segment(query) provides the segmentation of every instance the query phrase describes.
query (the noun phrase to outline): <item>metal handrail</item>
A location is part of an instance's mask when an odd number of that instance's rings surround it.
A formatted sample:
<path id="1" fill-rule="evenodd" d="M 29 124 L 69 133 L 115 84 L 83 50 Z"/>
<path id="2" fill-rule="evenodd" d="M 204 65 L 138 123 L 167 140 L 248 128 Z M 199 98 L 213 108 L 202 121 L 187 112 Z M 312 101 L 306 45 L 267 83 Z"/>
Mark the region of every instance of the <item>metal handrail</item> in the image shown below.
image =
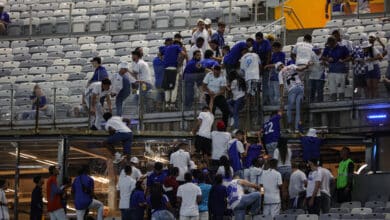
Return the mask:
<path id="1" fill-rule="evenodd" d="M 297 15 L 294 9 L 294 8 L 287 6 L 283 6 L 285 7 L 283 8 L 288 10 L 285 10 L 289 12 L 286 14 L 290 15 L 293 14 L 297 21 L 298 21 L 300 29 L 303 29 L 304 27 L 301 21 Z"/>
<path id="2" fill-rule="evenodd" d="M 265 26 L 264 26 L 263 30 L 271 29 L 272 26 L 279 24 L 281 25 L 283 32 L 283 45 L 286 45 L 287 40 L 286 37 L 286 27 L 285 22 L 286 24 L 286 18 L 284 17 L 282 17 L 270 23 Z"/>

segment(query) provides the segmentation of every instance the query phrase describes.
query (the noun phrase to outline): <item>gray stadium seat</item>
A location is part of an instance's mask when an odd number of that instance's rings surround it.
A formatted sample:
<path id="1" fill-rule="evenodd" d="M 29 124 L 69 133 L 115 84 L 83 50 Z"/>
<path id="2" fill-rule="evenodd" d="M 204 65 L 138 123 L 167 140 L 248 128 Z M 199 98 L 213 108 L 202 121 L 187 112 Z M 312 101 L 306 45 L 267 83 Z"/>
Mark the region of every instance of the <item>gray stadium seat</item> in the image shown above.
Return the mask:
<path id="1" fill-rule="evenodd" d="M 60 74 L 64 73 L 64 66 L 50 66 L 52 67 L 48 67 L 46 71 L 47 74 Z M 56 62 L 55 60 L 54 64 Z M 58 61 L 57 62 L 58 64 Z"/>
<path id="2" fill-rule="evenodd" d="M 365 203 L 365 207 L 367 208 L 371 208 L 373 209 L 379 207 L 384 207 L 386 206 L 385 202 L 379 201 L 369 201 Z"/>
<path id="3" fill-rule="evenodd" d="M 102 61 L 103 64 L 107 64 L 111 63 L 114 64 L 118 64 L 120 62 L 120 58 L 116 57 L 104 57 L 104 59 Z"/>
<path id="4" fill-rule="evenodd" d="M 76 44 L 65 45 L 63 48 L 63 52 L 74 51 L 79 51 L 81 49 L 80 44 L 79 46 L 76 42 Z"/>
<path id="5" fill-rule="evenodd" d="M 283 214 L 292 214 L 296 215 L 305 214 L 305 211 L 302 209 L 289 209 L 285 211 L 284 210 Z"/>
<path id="6" fill-rule="evenodd" d="M 45 46 L 33 46 L 35 47 L 30 47 L 29 52 L 31 54 L 38 53 L 42 53 L 47 52 L 47 47 Z"/>
<path id="7" fill-rule="evenodd" d="M 31 39 L 33 40 L 28 40 L 26 45 L 27 47 L 42 46 L 43 44 L 43 40 L 41 39 Z"/>
<path id="8" fill-rule="evenodd" d="M 115 52 L 115 56 L 126 56 L 130 54 L 131 54 L 132 50 L 131 48 L 119 48 L 121 49 L 117 49 Z"/>
<path id="9" fill-rule="evenodd" d="M 343 219 L 364 219 L 364 215 L 358 214 L 343 214 L 342 220 Z"/>
<path id="10" fill-rule="evenodd" d="M 97 44 L 93 44 L 91 43 L 89 44 L 85 44 L 81 45 L 80 50 L 81 51 L 96 51 L 97 49 Z"/>
<path id="11" fill-rule="evenodd" d="M 345 214 L 350 212 L 350 209 L 348 208 L 331 208 L 329 211 L 329 213 L 332 213 Z"/>
<path id="12" fill-rule="evenodd" d="M 72 32 L 75 33 L 84 33 L 86 30 L 87 25 L 89 21 L 89 17 L 87 16 L 78 16 L 73 18 L 72 27 Z"/>
<path id="13" fill-rule="evenodd" d="M 114 48 L 114 43 L 101 43 L 99 44 L 98 44 L 96 49 L 99 50 L 105 50 Z"/>
<path id="14" fill-rule="evenodd" d="M 364 216 L 364 219 L 377 219 L 375 220 L 381 219 L 385 219 L 386 215 L 383 213 L 373 213 L 369 214 L 365 214 Z"/>
<path id="15" fill-rule="evenodd" d="M 23 41 L 15 40 L 17 41 L 12 41 L 11 44 L 11 48 L 24 47 L 26 47 L 27 43 L 27 41 Z"/>
<path id="16" fill-rule="evenodd" d="M 106 17 L 108 18 L 105 21 L 105 30 L 108 31 L 115 31 L 119 30 L 119 25 L 122 15 L 120 14 L 112 14 Z"/>
<path id="17" fill-rule="evenodd" d="M 56 59 L 63 58 L 65 57 L 65 53 L 61 52 L 51 52 L 49 53 L 48 54 L 48 59 L 54 60 Z"/>
<path id="18" fill-rule="evenodd" d="M 351 210 L 351 214 L 368 214 L 372 213 L 372 209 L 370 208 L 354 208 Z"/>
<path id="19" fill-rule="evenodd" d="M 57 18 L 56 19 L 55 32 L 58 34 L 65 34 L 69 33 L 71 29 L 70 30 L 69 22 L 69 18 L 65 17 L 59 17 Z"/>
<path id="20" fill-rule="evenodd" d="M 345 202 L 341 204 L 340 208 L 347 208 L 351 209 L 356 208 L 361 208 L 361 202 L 359 201 L 353 201 L 349 202 Z"/>
<path id="21" fill-rule="evenodd" d="M 61 45 L 55 45 L 51 46 L 48 46 L 47 48 L 47 52 L 62 52 L 63 50 L 63 46 Z"/>
<path id="22" fill-rule="evenodd" d="M 389 199 L 389 194 L 383 192 L 383 193 L 374 194 L 369 197 L 369 201 L 378 201 L 387 202 Z"/>
<path id="23" fill-rule="evenodd" d="M 104 22 L 105 24 L 106 16 L 104 15 L 94 15 L 90 17 L 88 29 L 89 32 L 99 32 L 103 30 Z"/>
<path id="24" fill-rule="evenodd" d="M 56 23 L 56 18 L 52 17 L 43 17 L 45 18 L 41 18 L 39 26 L 40 34 L 45 35 L 49 35 L 53 33 L 54 31 L 54 27 Z"/>
<path id="25" fill-rule="evenodd" d="M 46 67 L 31 67 L 29 70 L 28 74 L 31 75 L 47 74 L 46 73 Z"/>
<path id="26" fill-rule="evenodd" d="M 164 15 L 156 15 L 155 22 L 155 27 L 158 28 L 168 28 L 170 25 L 170 16 Z"/>
<path id="27" fill-rule="evenodd" d="M 149 14 L 150 13 L 139 13 L 138 16 L 138 28 L 141 29 L 148 29 L 152 28 L 156 18 L 156 13 L 151 13 L 150 17 Z"/>
<path id="28" fill-rule="evenodd" d="M 17 47 L 12 49 L 12 53 L 15 55 L 16 54 L 24 54 L 29 53 L 29 48 L 27 47 Z"/>
<path id="29" fill-rule="evenodd" d="M 53 61 L 53 65 L 56 66 L 65 66 L 69 64 L 70 63 L 70 59 L 64 59 L 60 58 L 62 59 L 56 59 Z"/>
<path id="30" fill-rule="evenodd" d="M 20 60 L 15 60 L 15 58 L 13 54 L 3 54 L 1 55 L 0 56 L 0 62 L 5 62 L 14 60 L 15 61 L 22 61 Z M 26 54 L 21 54 L 24 55 Z"/>
<path id="31" fill-rule="evenodd" d="M 113 48 L 117 49 L 122 48 L 131 48 L 131 42 L 118 42 L 117 44 L 116 42 Z"/>
<path id="32" fill-rule="evenodd" d="M 59 38 L 50 38 L 45 40 L 44 41 L 44 45 L 46 46 L 59 45 L 61 41 Z"/>
<path id="33" fill-rule="evenodd" d="M 31 82 L 33 80 L 34 76 L 30 75 L 26 75 L 22 76 L 17 76 L 15 80 L 16 83 Z"/>
<path id="34" fill-rule="evenodd" d="M 34 82 L 38 83 L 43 82 L 50 81 L 51 76 L 47 74 L 41 74 L 43 75 L 38 75 L 34 76 L 34 79 L 33 77 L 32 82 Z"/>
<path id="35" fill-rule="evenodd" d="M 95 39 L 95 43 L 111 43 L 112 37 L 113 36 L 105 35 L 103 36 L 97 36 Z"/>
<path id="36" fill-rule="evenodd" d="M 113 49 L 106 49 L 104 50 L 100 50 L 99 53 L 99 55 L 97 56 L 102 57 L 110 57 L 115 55 L 115 50 Z"/>
<path id="37" fill-rule="evenodd" d="M 51 80 L 54 81 L 66 81 L 68 79 L 69 75 L 70 74 L 53 74 Z"/>
<path id="38" fill-rule="evenodd" d="M 8 41 L 0 41 L 0 48 L 9 48 L 10 46 L 10 42 Z"/>
<path id="39" fill-rule="evenodd" d="M 5 69 L 1 68 L 0 71 L 0 76 L 2 76 L 1 80 L 2 79 L 4 78 L 2 77 L 6 77 L 10 75 L 12 70 L 10 69 Z M 2 82 L 0 82 L 0 83 L 4 83 Z"/>
<path id="40" fill-rule="evenodd" d="M 114 43 L 118 43 L 122 42 L 127 41 L 129 40 L 129 36 L 127 35 L 115 35 L 117 36 L 113 36 L 112 41 Z"/>
<path id="41" fill-rule="evenodd" d="M 95 71 L 94 70 L 94 69 L 91 64 L 85 64 L 82 68 L 81 72 L 86 73 Z"/>
<path id="42" fill-rule="evenodd" d="M 103 14 L 103 8 L 88 8 L 86 14 L 86 15 L 90 16 Z"/>
<path id="43" fill-rule="evenodd" d="M 69 73 L 67 74 L 71 73 L 74 73 L 81 72 L 82 66 L 80 65 L 73 65 L 71 66 L 66 66 L 64 72 L 65 73 Z"/>
<path id="44" fill-rule="evenodd" d="M 298 215 L 288 214 L 281 214 L 283 215 L 279 215 L 275 216 L 275 220 L 295 220 L 297 216 Z"/>
<path id="45" fill-rule="evenodd" d="M 74 45 L 78 44 L 78 39 L 74 37 L 70 38 L 62 38 L 61 40 L 61 44 L 64 45 Z"/>
<path id="46" fill-rule="evenodd" d="M 24 60 L 26 61 L 21 61 L 19 67 L 22 68 L 29 68 L 33 66 L 33 61 L 29 60 Z"/>
<path id="47" fill-rule="evenodd" d="M 14 68 L 18 68 L 20 66 L 20 62 L 16 61 L 8 61 L 3 63 L 3 68 L 13 69 Z"/>
<path id="48" fill-rule="evenodd" d="M 48 57 L 48 53 L 36 53 L 34 54 L 33 54 L 31 59 L 34 60 L 46 60 Z"/>
<path id="49" fill-rule="evenodd" d="M 29 69 L 27 68 L 16 68 L 12 69 L 12 70 L 10 74 L 13 76 L 25 75 L 28 74 Z"/>
<path id="50" fill-rule="evenodd" d="M 23 22 L 19 20 L 16 21 L 11 23 L 9 23 L 7 28 L 8 36 L 14 37 L 15 36 L 20 36 L 22 33 L 22 28 Z"/>
<path id="51" fill-rule="evenodd" d="M 86 76 L 86 74 L 82 72 L 78 73 L 73 73 L 69 74 L 68 81 L 81 80 L 85 78 Z"/>
<path id="52" fill-rule="evenodd" d="M 149 41 L 152 40 L 157 40 L 161 39 L 162 35 L 161 37 L 161 33 L 157 32 L 153 32 L 155 33 L 149 33 L 145 36 L 145 40 Z"/>
<path id="53" fill-rule="evenodd" d="M 390 207 L 377 207 L 375 208 L 374 209 L 374 213 L 390 213 Z"/>
<path id="54" fill-rule="evenodd" d="M 145 40 L 146 36 L 145 34 L 134 34 L 133 36 L 132 34 L 129 38 L 130 43 L 131 42 L 136 41 L 141 41 Z"/>
<path id="55" fill-rule="evenodd" d="M 91 36 L 82 36 L 84 37 L 80 37 L 78 40 L 78 44 L 82 45 L 83 44 L 88 44 L 95 43 L 95 38 Z"/>
<path id="56" fill-rule="evenodd" d="M 342 219 L 342 214 L 333 213 L 330 213 L 326 214 L 321 214 L 319 218 L 319 220 L 338 220 Z"/>
<path id="57" fill-rule="evenodd" d="M 347 19 L 346 21 L 345 19 L 343 26 L 347 27 L 360 26 L 362 23 L 360 19 Z"/>
<path id="58" fill-rule="evenodd" d="M 89 60 L 85 58 L 74 58 L 76 59 L 71 59 L 70 63 L 68 64 L 71 65 L 86 65 L 84 64 L 89 63 Z"/>
<path id="59" fill-rule="evenodd" d="M 95 51 L 84 51 L 82 52 L 80 57 L 83 58 L 89 58 L 89 59 L 93 57 L 95 57 L 99 55 L 99 52 Z"/>
<path id="60" fill-rule="evenodd" d="M 136 21 L 135 14 L 123 14 L 121 20 L 121 29 L 122 31 L 129 30 L 134 30 L 136 25 Z"/>
<path id="61" fill-rule="evenodd" d="M 313 214 L 301 214 L 297 216 L 296 220 L 318 220 L 319 218 L 317 215 Z"/>

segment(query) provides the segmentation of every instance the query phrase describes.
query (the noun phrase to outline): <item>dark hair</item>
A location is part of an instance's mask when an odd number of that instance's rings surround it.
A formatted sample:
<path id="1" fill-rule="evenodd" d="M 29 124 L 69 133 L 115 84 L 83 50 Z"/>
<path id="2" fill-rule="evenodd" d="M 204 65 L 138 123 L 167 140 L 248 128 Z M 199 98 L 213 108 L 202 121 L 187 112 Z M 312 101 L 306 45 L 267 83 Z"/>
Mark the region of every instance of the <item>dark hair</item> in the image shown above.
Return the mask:
<path id="1" fill-rule="evenodd" d="M 50 166 L 48 169 L 50 175 L 53 175 L 56 168 L 56 166 Z"/>
<path id="2" fill-rule="evenodd" d="M 312 41 L 312 36 L 309 34 L 305 34 L 304 36 L 304 40 L 310 42 Z"/>
<path id="3" fill-rule="evenodd" d="M 200 42 L 204 43 L 205 39 L 202 37 L 198 37 L 196 40 L 197 43 L 201 43 Z"/>
<path id="4" fill-rule="evenodd" d="M 347 152 L 348 155 L 350 153 L 350 149 L 347 147 L 345 146 L 340 150 L 345 151 Z"/>
<path id="5" fill-rule="evenodd" d="M 84 174 L 88 174 L 90 170 L 89 165 L 88 164 L 84 164 L 84 166 L 83 164 L 79 170 L 78 174 L 80 175 Z"/>
<path id="6" fill-rule="evenodd" d="M 221 185 L 223 181 L 223 176 L 221 174 L 217 174 L 214 178 L 214 184 L 219 185 Z"/>
<path id="7" fill-rule="evenodd" d="M 169 171 L 170 175 L 173 176 L 177 176 L 179 173 L 179 168 L 177 167 L 172 167 Z"/>
<path id="8" fill-rule="evenodd" d="M 202 109 L 202 111 L 209 110 L 211 109 L 207 106 L 204 106 Z"/>
<path id="9" fill-rule="evenodd" d="M 163 188 L 161 184 L 156 182 L 152 185 L 151 190 L 150 196 L 151 206 L 152 209 L 156 209 L 160 208 L 164 206 L 162 203 L 163 193 Z"/>
<path id="10" fill-rule="evenodd" d="M 271 114 L 271 116 L 274 116 L 278 114 L 278 111 L 272 111 Z"/>
<path id="11" fill-rule="evenodd" d="M 134 55 L 140 57 L 141 57 L 141 55 L 140 51 L 136 50 L 134 50 L 133 52 L 132 50 L 132 55 Z"/>
<path id="12" fill-rule="evenodd" d="M 288 152 L 287 139 L 283 138 L 280 138 L 278 142 L 277 148 L 279 152 L 279 156 L 278 161 L 280 158 L 280 161 L 284 164 L 287 158 L 288 154 Z"/>
<path id="13" fill-rule="evenodd" d="M 175 40 L 173 43 L 173 44 L 178 45 L 181 47 L 183 46 L 183 43 L 179 41 Z"/>
<path id="14" fill-rule="evenodd" d="M 221 27 L 226 27 L 226 26 L 225 22 L 221 21 L 219 21 L 217 25 L 218 27 L 223 26 Z"/>
<path id="15" fill-rule="evenodd" d="M 337 43 L 337 41 L 335 37 L 334 36 L 329 36 L 331 37 L 328 37 L 326 44 L 329 45 L 327 44 L 333 43 Z"/>
<path id="16" fill-rule="evenodd" d="M 295 169 L 299 169 L 300 167 L 300 163 L 298 162 L 292 162 L 292 168 Z"/>
<path id="17" fill-rule="evenodd" d="M 238 83 L 239 90 L 244 91 L 246 91 L 246 83 L 244 79 L 236 72 L 238 71 L 233 71 L 228 75 L 228 79 L 229 83 L 232 83 L 232 81 L 237 80 L 237 85 Z"/>
<path id="18" fill-rule="evenodd" d="M 201 53 L 200 50 L 195 50 L 193 53 L 193 56 L 194 58 L 197 53 Z"/>
<path id="19" fill-rule="evenodd" d="M 135 190 L 145 191 L 144 190 L 144 189 L 142 185 L 143 183 L 143 181 L 137 181 L 136 183 Z"/>
<path id="20" fill-rule="evenodd" d="M 219 42 L 215 39 L 214 39 L 209 42 L 211 43 L 215 43 L 213 44 L 219 45 Z"/>
<path id="21" fill-rule="evenodd" d="M 225 177 L 227 178 L 232 177 L 232 174 L 230 168 L 230 164 L 229 160 L 226 156 L 222 156 L 220 159 L 220 165 L 222 165 L 224 167 L 225 171 Z"/>
<path id="22" fill-rule="evenodd" d="M 279 48 L 283 47 L 282 46 L 282 44 L 280 42 L 276 41 L 272 44 L 272 47 Z"/>
<path id="23" fill-rule="evenodd" d="M 264 36 L 262 32 L 257 32 L 255 35 L 256 38 L 263 38 Z"/>
<path id="24" fill-rule="evenodd" d="M 235 133 L 235 135 L 244 135 L 244 131 L 242 130 L 237 130 Z"/>
<path id="25" fill-rule="evenodd" d="M 204 58 L 207 59 L 211 58 L 213 55 L 214 54 L 212 50 L 206 50 L 204 54 Z"/>
<path id="26" fill-rule="evenodd" d="M 111 83 L 110 79 L 106 78 L 102 80 L 102 84 L 105 85 L 111 85 Z"/>
<path id="27" fill-rule="evenodd" d="M 33 178 L 33 182 L 36 184 L 40 183 L 39 182 L 42 178 L 42 176 L 38 175 Z"/>
<path id="28" fill-rule="evenodd" d="M 132 171 L 132 167 L 128 165 L 126 165 L 124 169 L 124 171 L 127 175 L 131 175 Z"/>
<path id="29" fill-rule="evenodd" d="M 174 36 L 174 38 L 180 38 L 181 40 L 182 36 L 180 33 L 176 33 Z"/>
<path id="30" fill-rule="evenodd" d="M 107 112 L 103 114 L 103 117 L 105 121 L 107 121 L 112 117 L 112 113 L 108 112 Z"/>
<path id="31" fill-rule="evenodd" d="M 253 44 L 254 43 L 254 39 L 253 38 L 250 38 L 246 39 L 247 44 L 249 42 L 251 42 Z"/>
<path id="32" fill-rule="evenodd" d="M 336 34 L 340 35 L 340 31 L 338 30 L 333 30 L 331 35 L 336 35 Z"/>
<path id="33" fill-rule="evenodd" d="M 161 171 L 163 168 L 163 164 L 160 162 L 156 162 L 154 165 L 154 169 L 158 171 Z"/>
<path id="34" fill-rule="evenodd" d="M 258 158 L 254 158 L 252 161 L 252 165 L 256 167 L 259 167 L 263 165 L 264 163 L 264 161 L 262 159 Z"/>
<path id="35" fill-rule="evenodd" d="M 199 172 L 201 173 L 199 174 L 198 179 L 199 183 L 208 183 L 210 182 L 210 178 L 208 173 Z"/>
<path id="36" fill-rule="evenodd" d="M 186 172 L 184 176 L 185 182 L 191 182 L 192 181 L 192 177 L 193 177 L 191 173 L 189 172 L 187 172 L 187 174 Z"/>
<path id="37" fill-rule="evenodd" d="M 269 167 L 273 169 L 275 169 L 277 167 L 278 161 L 277 159 L 272 158 L 269 162 Z"/>
<path id="38" fill-rule="evenodd" d="M 4 187 L 6 182 L 6 180 L 2 178 L 0 180 L 0 187 Z"/>
<path id="39" fill-rule="evenodd" d="M 98 62 L 96 63 L 101 64 L 101 58 L 99 57 L 95 57 L 90 61 L 93 62 Z"/>

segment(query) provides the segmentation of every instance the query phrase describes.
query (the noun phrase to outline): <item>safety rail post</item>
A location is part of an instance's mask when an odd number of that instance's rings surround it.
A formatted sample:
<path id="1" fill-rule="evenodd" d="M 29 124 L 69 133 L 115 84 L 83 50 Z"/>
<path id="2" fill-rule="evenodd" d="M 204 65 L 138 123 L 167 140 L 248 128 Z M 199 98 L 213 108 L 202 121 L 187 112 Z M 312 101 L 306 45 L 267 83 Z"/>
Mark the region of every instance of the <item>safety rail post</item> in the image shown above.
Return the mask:
<path id="1" fill-rule="evenodd" d="M 191 25 L 192 19 L 192 0 L 189 0 L 189 6 L 188 4 L 189 14 L 189 22 L 188 20 L 189 25 Z M 196 42 L 191 42 L 194 43 Z"/>
<path id="2" fill-rule="evenodd" d="M 57 92 L 57 87 L 54 87 L 53 90 L 53 112 L 52 119 L 54 128 L 56 128 L 56 116 L 57 104 L 56 106 L 57 102 L 56 104 Z"/>
<path id="3" fill-rule="evenodd" d="M 13 128 L 13 120 L 14 114 L 13 112 L 14 108 L 13 110 L 14 106 L 13 104 L 14 100 L 14 84 L 11 84 L 11 97 L 10 102 L 11 100 L 10 107 L 10 126 L 12 130 Z"/>
<path id="4" fill-rule="evenodd" d="M 72 31 L 73 27 L 72 29 L 73 24 L 72 26 L 73 21 L 72 16 L 73 3 L 70 3 L 69 6 L 69 27 L 68 32 L 69 30 L 68 34 L 70 38 L 71 37 L 73 30 Z"/>
<path id="5" fill-rule="evenodd" d="M 357 17 L 359 20 L 360 16 L 360 1 L 356 1 L 357 5 L 356 7 L 358 7 L 356 9 L 357 13 Z"/>
<path id="6" fill-rule="evenodd" d="M 111 29 L 112 15 L 112 2 L 111 0 L 107 1 L 109 2 L 109 18 L 108 31 L 108 35 L 111 35 Z"/>
<path id="7" fill-rule="evenodd" d="M 232 23 L 232 0 L 229 0 L 229 31 L 231 29 Z"/>
<path id="8" fill-rule="evenodd" d="M 29 10 L 29 36 L 32 36 L 32 5 L 30 5 Z"/>
<path id="9" fill-rule="evenodd" d="M 18 219 L 19 210 L 18 212 L 19 202 L 19 187 L 20 171 L 20 167 L 19 169 L 20 163 L 20 147 L 18 143 L 16 142 L 11 142 L 11 145 L 16 148 L 15 149 L 16 160 L 15 169 L 15 173 L 14 182 L 15 180 L 14 187 L 14 205 L 13 209 L 14 213 L 14 220 L 18 220 L 19 218 Z"/>
<path id="10" fill-rule="evenodd" d="M 152 32 L 151 31 L 153 19 L 152 21 L 152 0 L 149 0 L 149 20 L 148 29 L 148 33 Z"/>

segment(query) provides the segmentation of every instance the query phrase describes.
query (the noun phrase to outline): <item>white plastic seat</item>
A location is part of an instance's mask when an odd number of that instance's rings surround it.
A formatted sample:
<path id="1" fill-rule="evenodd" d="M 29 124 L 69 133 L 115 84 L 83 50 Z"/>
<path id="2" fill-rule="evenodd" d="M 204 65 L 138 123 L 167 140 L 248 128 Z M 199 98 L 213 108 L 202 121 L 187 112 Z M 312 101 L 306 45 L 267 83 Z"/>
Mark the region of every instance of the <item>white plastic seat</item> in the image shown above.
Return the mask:
<path id="1" fill-rule="evenodd" d="M 137 44 L 133 44 L 133 45 L 137 45 L 139 47 L 151 47 L 162 46 L 164 44 L 164 40 L 151 40 L 153 41 L 148 41 L 150 42 L 146 45 L 142 46 L 142 44 L 138 45 Z"/>
<path id="2" fill-rule="evenodd" d="M 51 77 L 51 75 L 47 74 L 43 74 L 39 75 L 35 75 L 33 79 L 32 78 L 32 82 L 36 82 L 38 83 L 43 82 L 50 81 Z"/>
<path id="3" fill-rule="evenodd" d="M 52 38 L 44 40 L 44 46 L 46 46 L 59 45 L 61 41 L 59 38 Z"/>
<path id="4" fill-rule="evenodd" d="M 348 28 L 347 31 L 348 34 L 359 33 L 365 32 L 364 31 L 364 26 L 355 26 Z"/>
<path id="5" fill-rule="evenodd" d="M 33 82 L 32 81 L 34 77 L 33 75 L 25 75 L 23 76 L 17 76 L 15 80 L 15 83 L 29 82 Z"/>
<path id="6" fill-rule="evenodd" d="M 131 46 L 131 42 L 117 42 L 119 43 L 115 43 L 114 47 L 115 49 L 124 48 L 131 48 L 132 44 Z"/>
<path id="7" fill-rule="evenodd" d="M 98 44 L 96 49 L 99 50 L 103 50 L 110 49 L 114 48 L 114 44 L 112 43 L 101 43 L 99 44 Z"/>
<path id="8" fill-rule="evenodd" d="M 11 75 L 14 76 L 24 75 L 28 74 L 29 70 L 28 68 L 15 68 L 11 71 Z"/>
<path id="9" fill-rule="evenodd" d="M 46 73 L 49 74 L 60 74 L 64 73 L 64 68 L 66 67 L 62 66 L 58 66 L 59 65 L 58 64 L 62 63 L 58 60 L 56 60 L 53 62 L 56 64 L 58 65 L 57 66 L 53 66 L 47 68 Z M 57 63 L 55 62 L 57 61 Z"/>
<path id="10" fill-rule="evenodd" d="M 362 25 L 362 23 L 360 19 L 347 19 L 346 21 L 345 19 L 343 26 L 345 27 L 349 27 L 358 26 Z"/>
<path id="11" fill-rule="evenodd" d="M 78 42 L 77 38 L 71 37 L 73 38 L 62 38 L 61 41 L 61 45 L 73 45 L 78 43 Z"/>
<path id="12" fill-rule="evenodd" d="M 147 47 L 148 46 L 148 42 L 146 41 L 133 41 L 132 44 L 132 48 L 141 47 Z"/>
<path id="13" fill-rule="evenodd" d="M 16 61 L 7 61 L 9 62 L 4 62 L 3 64 L 3 68 L 13 69 L 14 68 L 18 68 L 20 64 L 20 62 Z"/>
<path id="14" fill-rule="evenodd" d="M 86 28 L 89 21 L 89 16 L 78 16 L 73 18 L 72 27 L 72 32 L 77 33 L 82 33 L 86 31 Z"/>
<path id="15" fill-rule="evenodd" d="M 235 27 L 237 28 L 233 28 L 230 30 L 230 34 L 240 34 L 245 33 L 247 32 L 247 28 L 245 27 Z"/>
<path id="16" fill-rule="evenodd" d="M 57 9 L 59 10 L 55 10 L 53 14 L 54 17 L 69 17 L 69 11 L 70 13 L 69 9 Z"/>
<path id="17" fill-rule="evenodd" d="M 65 73 L 74 73 L 81 72 L 82 66 L 76 65 L 72 66 L 66 66 L 64 72 Z"/>
<path id="18" fill-rule="evenodd" d="M 3 41 L 5 40 L 1 41 L 0 42 L 0 48 L 9 48 L 10 46 L 10 42 L 8 41 Z"/>
<path id="19" fill-rule="evenodd" d="M 18 41 L 12 41 L 11 44 L 11 48 L 24 47 L 26 47 L 27 43 L 27 41 L 21 40 L 23 41 L 16 40 Z"/>
<path id="20" fill-rule="evenodd" d="M 365 25 L 378 24 L 382 22 L 377 18 L 369 18 L 367 19 L 362 19 L 361 21 L 362 25 Z"/>
<path id="21" fill-rule="evenodd" d="M 112 39 L 112 36 L 104 35 L 106 36 L 97 36 L 95 40 L 95 43 L 110 43 Z"/>
<path id="22" fill-rule="evenodd" d="M 296 220 L 317 220 L 319 219 L 318 215 L 312 214 L 301 214 L 297 216 Z"/>
<path id="23" fill-rule="evenodd" d="M 153 23 L 155 22 L 156 17 L 156 13 L 151 13 L 151 15 L 148 14 L 150 13 L 142 13 L 138 14 L 138 25 L 139 29 L 149 29 L 153 27 Z"/>
<path id="24" fill-rule="evenodd" d="M 99 57 L 110 57 L 115 55 L 115 50 L 113 49 L 106 49 L 108 50 L 103 50 L 99 51 Z"/>
<path id="25" fill-rule="evenodd" d="M 133 34 L 135 35 L 130 35 L 129 40 L 130 42 L 137 41 L 141 41 L 145 40 L 146 36 L 145 34 Z"/>
<path id="26" fill-rule="evenodd" d="M 80 50 L 81 51 L 96 51 L 97 49 L 97 44 L 89 43 L 91 44 L 85 44 L 81 45 Z"/>
<path id="27" fill-rule="evenodd" d="M 90 17 L 88 30 L 91 32 L 98 32 L 103 30 L 103 26 L 105 22 L 106 18 L 106 16 L 104 15 L 94 15 Z"/>
<path id="28" fill-rule="evenodd" d="M 14 59 L 14 55 L 12 54 L 3 54 L 5 55 L 0 55 L 0 62 L 4 62 L 11 61 Z"/>
<path id="29" fill-rule="evenodd" d="M 28 54 L 30 50 L 28 47 L 16 47 L 18 48 L 13 48 L 12 50 L 12 54 Z"/>
<path id="30" fill-rule="evenodd" d="M 372 213 L 372 209 L 370 208 L 354 208 L 351 210 L 351 214 L 370 214 Z"/>
<path id="31" fill-rule="evenodd" d="M 320 36 L 329 35 L 330 33 L 329 29 L 315 29 L 312 34 L 313 38 L 315 36 Z"/>
<path id="32" fill-rule="evenodd" d="M 73 9 L 72 12 L 72 16 L 85 16 L 87 11 L 86 9 L 76 8 L 77 9 Z"/>
<path id="33" fill-rule="evenodd" d="M 31 59 L 34 60 L 46 60 L 48 57 L 48 53 L 36 53 L 34 54 L 33 54 Z"/>
<path id="34" fill-rule="evenodd" d="M 359 201 L 353 201 L 349 202 L 345 202 L 340 205 L 340 208 L 347 208 L 351 209 L 356 208 L 361 208 L 361 202 Z"/>
<path id="35" fill-rule="evenodd" d="M 54 81 L 66 81 L 68 79 L 69 75 L 70 74 L 53 74 L 51 80 Z"/>
<path id="36" fill-rule="evenodd" d="M 46 74 L 46 67 L 31 67 L 29 70 L 28 74 L 31 75 L 35 75 Z"/>
<path id="37" fill-rule="evenodd" d="M 80 37 L 78 40 L 78 44 L 88 44 L 95 43 L 95 38 L 90 36 L 82 36 L 84 37 Z"/>
<path id="38" fill-rule="evenodd" d="M 47 47 L 47 51 L 48 53 L 51 52 L 62 52 L 63 48 L 63 46 L 61 45 L 55 45 Z"/>
<path id="39" fill-rule="evenodd" d="M 68 51 L 70 52 L 66 52 L 65 57 L 66 58 L 70 59 L 75 58 L 80 58 L 81 56 L 81 51 Z"/>
<path id="40" fill-rule="evenodd" d="M 55 59 L 53 62 L 53 66 L 66 66 L 70 63 L 70 59 Z"/>
<path id="41" fill-rule="evenodd" d="M 382 31 L 382 25 L 380 24 L 373 24 L 369 25 L 365 26 L 365 27 L 364 31 L 367 32 L 371 32 Z"/>
<path id="42" fill-rule="evenodd" d="M 121 23 L 121 30 L 133 30 L 135 29 L 136 21 L 136 15 L 131 13 L 132 14 L 123 14 L 121 20 L 120 25 Z"/>
<path id="43" fill-rule="evenodd" d="M 155 22 L 155 27 L 158 28 L 168 28 L 170 25 L 170 17 L 166 15 L 156 15 Z"/>

